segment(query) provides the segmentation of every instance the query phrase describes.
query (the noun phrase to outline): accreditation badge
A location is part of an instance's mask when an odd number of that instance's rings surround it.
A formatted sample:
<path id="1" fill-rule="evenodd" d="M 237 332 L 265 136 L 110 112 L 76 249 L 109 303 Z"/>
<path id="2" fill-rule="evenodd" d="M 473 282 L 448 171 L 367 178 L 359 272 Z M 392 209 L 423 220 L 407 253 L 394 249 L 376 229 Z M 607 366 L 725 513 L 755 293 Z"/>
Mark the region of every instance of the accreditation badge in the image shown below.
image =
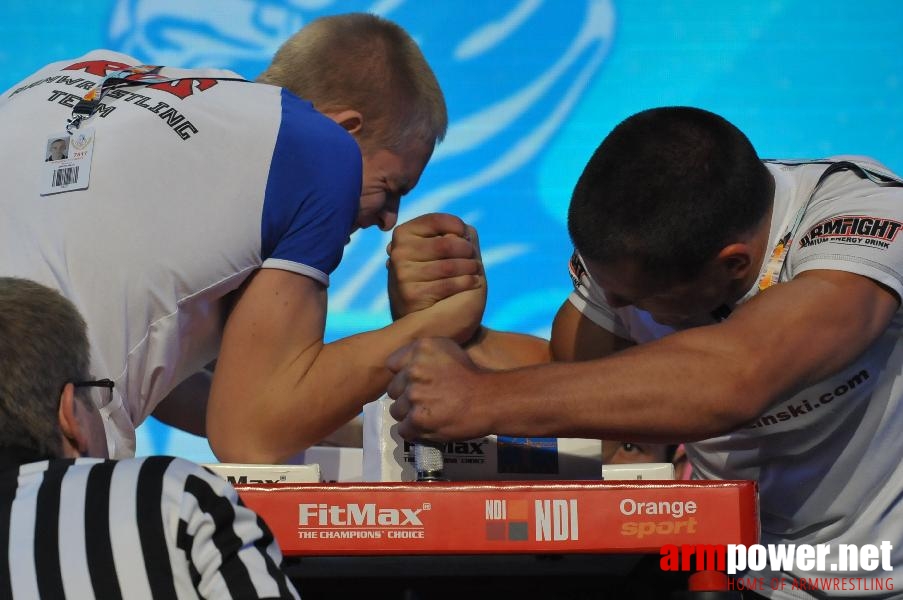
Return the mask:
<path id="1" fill-rule="evenodd" d="M 40 195 L 47 195 L 88 188 L 95 137 L 95 132 L 93 128 L 75 129 L 73 134 L 64 132 L 48 136 L 44 143 L 43 166 L 41 173 Z"/>

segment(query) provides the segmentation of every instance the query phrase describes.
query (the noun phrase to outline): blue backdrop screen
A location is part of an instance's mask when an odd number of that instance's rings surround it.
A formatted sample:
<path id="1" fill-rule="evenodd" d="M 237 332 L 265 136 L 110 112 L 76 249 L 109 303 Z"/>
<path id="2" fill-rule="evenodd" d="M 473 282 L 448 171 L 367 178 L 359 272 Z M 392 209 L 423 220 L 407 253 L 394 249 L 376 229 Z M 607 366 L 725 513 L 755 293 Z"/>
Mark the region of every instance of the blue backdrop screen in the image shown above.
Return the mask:
<path id="1" fill-rule="evenodd" d="M 634 112 L 657 105 L 694 105 L 720 113 L 747 133 L 763 157 L 806 158 L 845 153 L 871 155 L 898 172 L 903 171 L 903 4 L 890 0 L 870 2 L 868 11 L 850 11 L 849 3 L 838 0 L 748 2 L 640 0 L 499 0 L 477 3 L 446 0 L 81 0 L 55 3 L 7 1 L 0 48 L 0 87 L 7 89 L 42 65 L 104 47 L 128 53 L 149 64 L 227 67 L 251 79 L 261 72 L 277 47 L 300 26 L 321 15 L 364 10 L 381 14 L 405 26 L 420 44 L 446 92 L 451 128 L 415 191 L 404 202 L 401 221 L 431 210 L 457 213 L 478 228 L 491 287 L 485 322 L 492 327 L 547 336 L 553 316 L 570 289 L 566 263 L 571 250 L 564 224 L 570 192 L 586 161 L 609 129 Z M 376 230 L 355 234 L 331 286 L 327 338 L 332 339 L 388 324 L 384 261 L 387 235 Z M 203 461 L 212 459 L 205 441 L 172 431 L 151 419 L 139 431 L 139 454 L 168 453 Z"/>

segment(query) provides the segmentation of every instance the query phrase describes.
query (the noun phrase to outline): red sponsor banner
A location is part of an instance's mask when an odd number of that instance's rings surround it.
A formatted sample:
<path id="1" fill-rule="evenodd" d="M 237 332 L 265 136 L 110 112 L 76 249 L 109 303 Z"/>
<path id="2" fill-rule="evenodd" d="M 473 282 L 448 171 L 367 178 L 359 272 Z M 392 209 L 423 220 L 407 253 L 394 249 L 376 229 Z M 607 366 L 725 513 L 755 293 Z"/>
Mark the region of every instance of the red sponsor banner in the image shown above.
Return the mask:
<path id="1" fill-rule="evenodd" d="M 657 553 L 665 544 L 755 544 L 759 538 L 756 483 L 747 481 L 691 482 L 642 481 L 636 482 L 512 482 L 281 484 L 236 486 L 245 504 L 259 513 L 272 529 L 285 555 L 317 555 L 536 553 Z"/>

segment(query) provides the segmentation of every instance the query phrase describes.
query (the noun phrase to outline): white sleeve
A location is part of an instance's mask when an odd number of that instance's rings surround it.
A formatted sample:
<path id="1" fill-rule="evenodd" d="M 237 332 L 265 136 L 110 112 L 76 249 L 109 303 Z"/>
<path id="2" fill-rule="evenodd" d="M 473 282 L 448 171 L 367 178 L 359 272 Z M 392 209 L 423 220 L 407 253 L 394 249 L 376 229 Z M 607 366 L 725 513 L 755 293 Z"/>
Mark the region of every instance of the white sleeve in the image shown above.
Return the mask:
<path id="1" fill-rule="evenodd" d="M 882 186 L 848 169 L 828 176 L 814 195 L 800 225 L 799 233 L 788 258 L 788 277 L 793 277 L 808 270 L 825 269 L 846 271 L 868 277 L 892 289 L 899 297 L 903 296 L 903 187 L 894 184 Z"/>
<path id="2" fill-rule="evenodd" d="M 673 328 L 656 322 L 649 313 L 630 306 L 614 308 L 608 304 L 602 288 L 592 279 L 579 253 L 575 250 L 570 260 L 569 269 L 574 288 L 568 299 L 578 311 L 600 327 L 621 338 L 639 344 L 659 339 L 674 332 Z"/>
<path id="3" fill-rule="evenodd" d="M 613 309 L 608 305 L 601 287 L 590 276 L 578 251 L 574 250 L 569 263 L 569 272 L 574 288 L 568 299 L 575 308 L 594 323 L 620 337 L 626 339 L 630 339 L 630 333 Z"/>

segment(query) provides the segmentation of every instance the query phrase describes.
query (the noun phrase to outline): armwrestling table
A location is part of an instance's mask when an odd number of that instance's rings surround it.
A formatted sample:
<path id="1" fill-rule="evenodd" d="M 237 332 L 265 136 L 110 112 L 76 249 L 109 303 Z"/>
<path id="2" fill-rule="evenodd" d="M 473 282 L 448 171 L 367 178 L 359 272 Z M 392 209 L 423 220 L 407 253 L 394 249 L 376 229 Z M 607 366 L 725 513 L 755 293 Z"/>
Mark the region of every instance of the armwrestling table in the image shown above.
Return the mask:
<path id="1" fill-rule="evenodd" d="M 244 503 L 262 516 L 274 533 L 286 557 L 285 568 L 305 598 L 376 597 L 412 600 L 458 598 L 474 595 L 502 598 L 667 598 L 670 592 L 686 590 L 688 572 L 663 572 L 658 565 L 662 545 L 756 544 L 760 538 L 756 483 L 747 481 L 571 481 L 565 482 L 454 482 L 400 483 L 274 484 L 236 486 Z"/>

